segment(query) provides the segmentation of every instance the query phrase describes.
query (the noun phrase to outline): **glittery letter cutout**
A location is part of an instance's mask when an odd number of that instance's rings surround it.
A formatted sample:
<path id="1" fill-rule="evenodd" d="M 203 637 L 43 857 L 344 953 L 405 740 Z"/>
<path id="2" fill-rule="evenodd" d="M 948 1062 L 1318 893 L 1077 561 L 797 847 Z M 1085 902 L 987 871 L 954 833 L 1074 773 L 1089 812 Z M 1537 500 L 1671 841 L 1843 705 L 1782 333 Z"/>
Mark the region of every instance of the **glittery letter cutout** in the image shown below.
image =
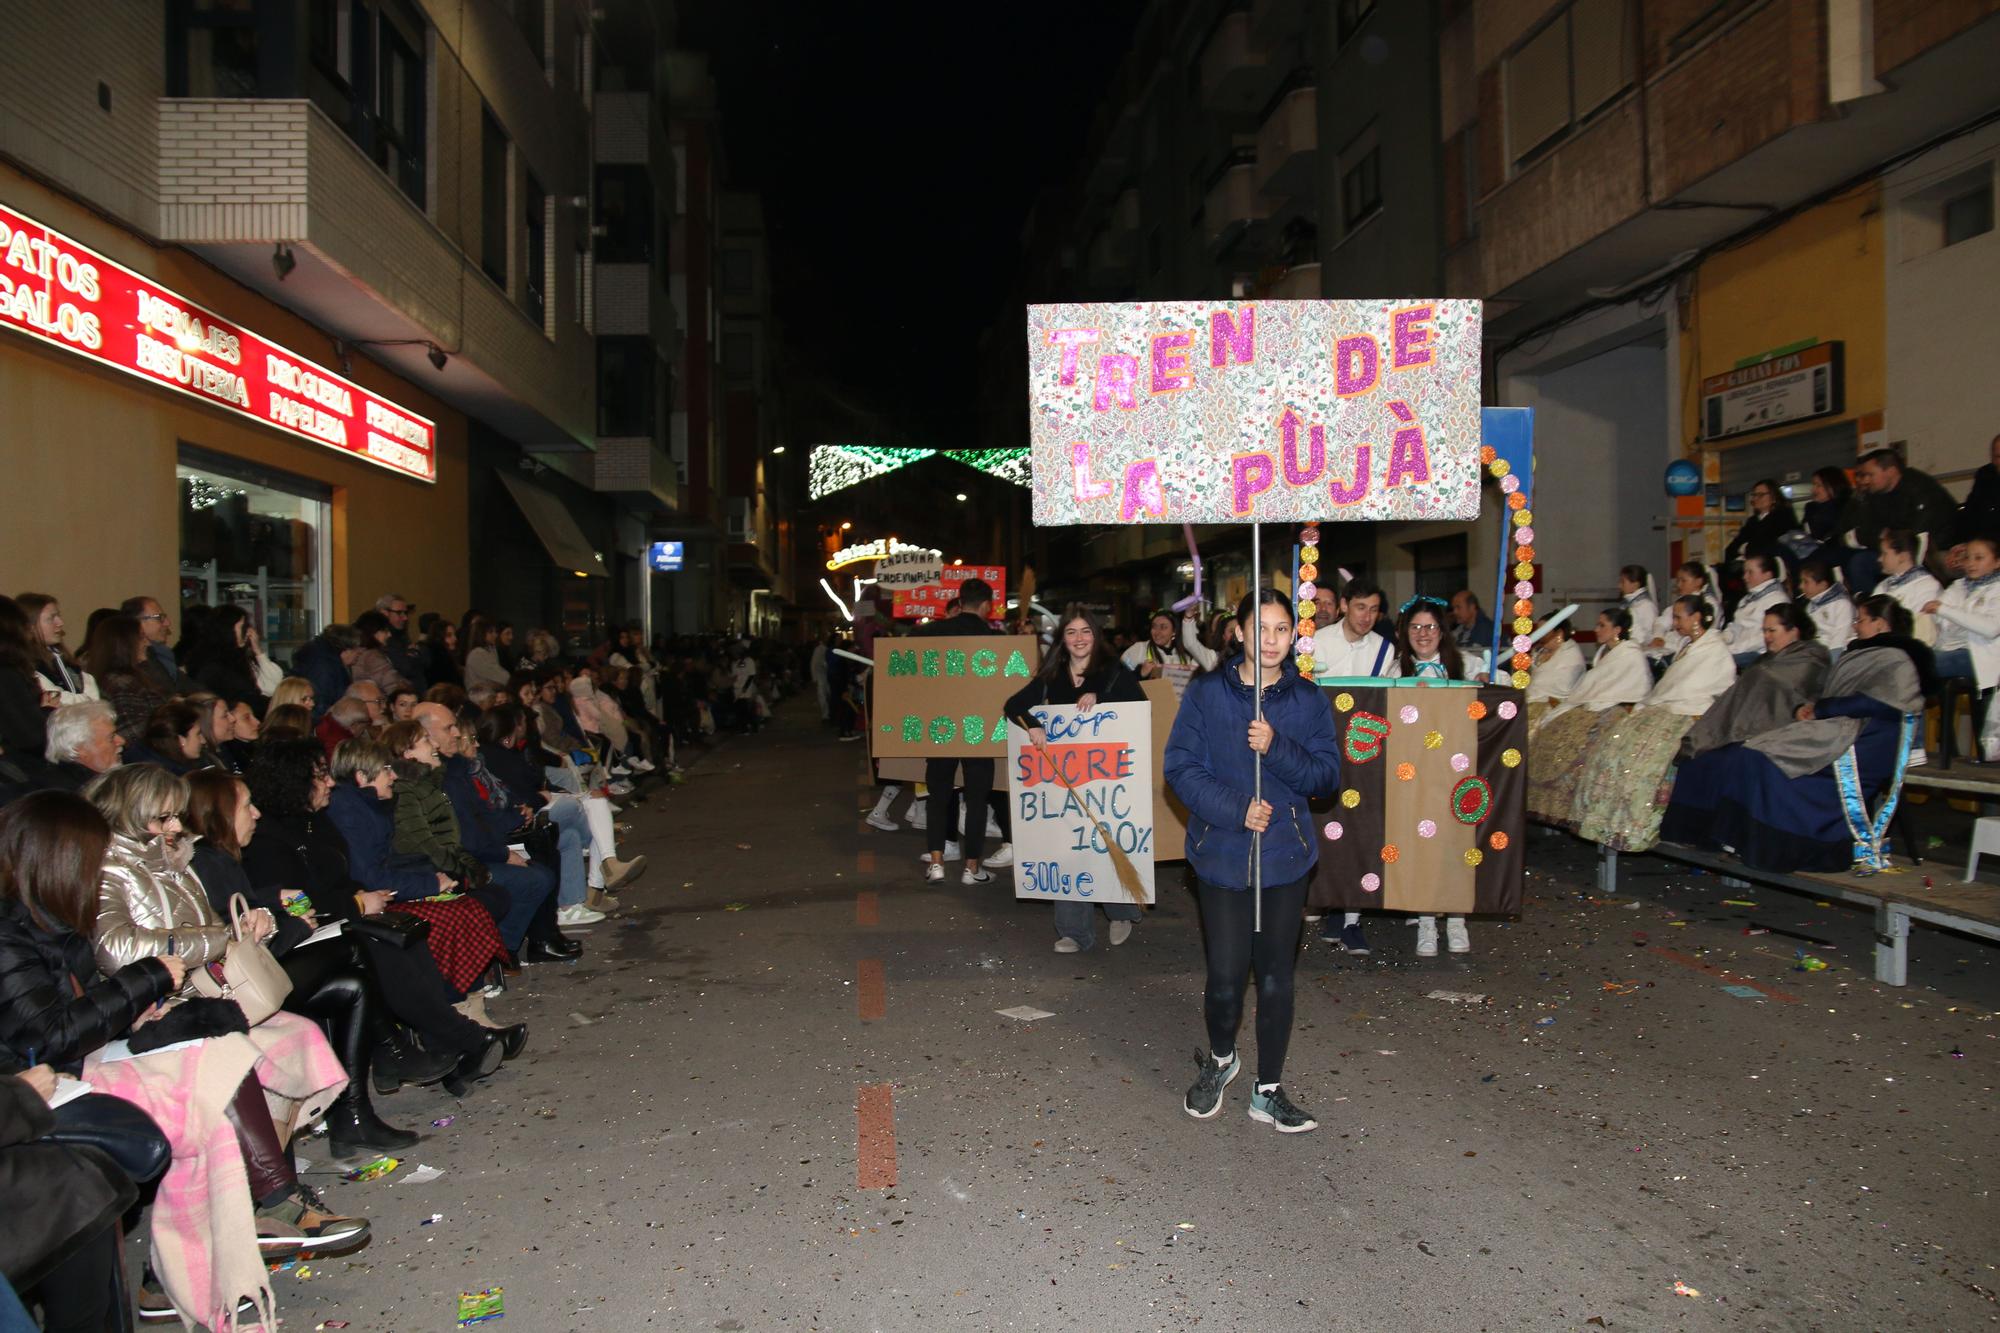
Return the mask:
<path id="1" fill-rule="evenodd" d="M 982 649 L 973 653 L 970 659 L 970 668 L 973 675 L 980 678 L 990 678 L 997 674 L 999 667 L 999 661 L 996 653 L 988 649 Z"/>
<path id="2" fill-rule="evenodd" d="M 1413 410 L 1401 399 L 1388 404 L 1391 414 L 1404 424 L 1394 433 L 1385 486 L 1392 487 L 1409 482 L 1426 483 L 1430 480 L 1429 460 L 1422 429 Z"/>
<path id="3" fill-rule="evenodd" d="M 1120 508 L 1120 522 L 1131 523 L 1136 515 L 1143 512 L 1158 518 L 1165 518 L 1166 504 L 1157 460 L 1146 459 L 1134 463 L 1126 469 Z"/>
<path id="4" fill-rule="evenodd" d="M 1288 408 L 1281 417 L 1281 455 L 1285 480 L 1290 486 L 1304 486 L 1314 483 L 1325 470 L 1325 428 L 1321 425 L 1314 425 L 1308 430 L 1309 465 L 1300 466 L 1298 448 L 1299 418 Z"/>
<path id="5" fill-rule="evenodd" d="M 902 722 L 902 730 L 901 737 L 904 742 L 911 743 L 919 741 L 922 736 L 922 724 L 920 718 L 915 715 L 906 714 Z"/>
<path id="6" fill-rule="evenodd" d="M 933 719 L 928 728 L 929 738 L 933 744 L 940 745 L 948 744 L 953 740 L 956 733 L 956 728 L 950 717 L 940 716 Z"/>
<path id="7" fill-rule="evenodd" d="M 1155 334 L 1151 341 L 1151 392 L 1157 394 L 1177 391 L 1191 387 L 1194 381 L 1187 361 L 1194 334 L 1187 332 Z"/>
<path id="8" fill-rule="evenodd" d="M 1114 485 L 1109 481 L 1091 480 L 1089 469 L 1089 447 L 1086 442 L 1078 441 L 1071 444 L 1071 455 L 1074 491 L 1078 505 L 1110 495 Z"/>
<path id="9" fill-rule="evenodd" d="M 1336 395 L 1343 397 L 1359 395 L 1375 388 L 1379 375 L 1380 351 L 1374 336 L 1362 334 L 1336 339 L 1333 356 Z"/>
<path id="10" fill-rule="evenodd" d="M 922 652 L 921 659 L 921 667 L 923 678 L 937 678 L 941 675 L 940 652 L 935 649 L 927 649 Z"/>
<path id="11" fill-rule="evenodd" d="M 1138 358 L 1128 355 L 1103 355 L 1099 357 L 1094 403 L 1095 411 L 1107 411 L 1115 403 L 1127 410 L 1137 408 L 1136 389 Z"/>
<path id="12" fill-rule="evenodd" d="M 1256 318 L 1255 306 L 1242 310 L 1240 319 L 1233 320 L 1229 311 L 1215 311 L 1211 316 L 1211 367 L 1224 368 L 1232 360 L 1239 365 L 1254 362 Z"/>
<path id="13" fill-rule="evenodd" d="M 1433 306 L 1422 305 L 1395 310 L 1392 314 L 1392 369 L 1398 372 L 1433 364 L 1433 331 L 1429 326 L 1434 314 Z"/>
<path id="14" fill-rule="evenodd" d="M 1382 752 L 1383 743 L 1390 731 L 1390 724 L 1386 718 L 1364 711 L 1356 711 L 1349 720 L 1343 749 L 1350 762 L 1364 764 L 1375 760 Z"/>
<path id="15" fill-rule="evenodd" d="M 1234 513 L 1248 516 L 1255 496 L 1270 488 L 1273 483 L 1275 468 L 1270 455 L 1261 453 L 1245 453 L 1232 456 L 1232 500 Z"/>
<path id="16" fill-rule="evenodd" d="M 945 676 L 962 677 L 966 672 L 966 654 L 961 650 L 954 649 L 945 651 L 944 658 L 944 672 Z"/>
<path id="17" fill-rule="evenodd" d="M 1356 447 L 1355 477 L 1351 486 L 1336 476 L 1330 480 L 1328 489 L 1331 502 L 1336 506 L 1345 506 L 1357 503 L 1366 497 L 1370 489 L 1370 473 L 1372 446 L 1364 443 Z"/>
<path id="18" fill-rule="evenodd" d="M 1077 380 L 1079 346 L 1096 343 L 1100 337 L 1099 330 L 1076 328 L 1051 330 L 1047 336 L 1048 341 L 1062 347 L 1059 378 L 1058 382 L 1064 386 L 1074 386 Z"/>
<path id="19" fill-rule="evenodd" d="M 983 743 L 985 739 L 985 724 L 983 718 L 976 715 L 967 715 L 962 721 L 962 737 L 967 744 L 976 745 Z"/>
<path id="20" fill-rule="evenodd" d="M 918 672 L 916 650 L 899 650 L 891 649 L 888 674 L 892 677 L 917 676 Z"/>
<path id="21" fill-rule="evenodd" d="M 1005 716 L 996 719 L 989 739 L 992 743 L 1004 747 L 1007 741 L 1007 722 Z"/>
<path id="22" fill-rule="evenodd" d="M 1016 649 L 1011 654 L 1005 666 L 1003 675 L 1007 677 L 1013 677 L 1017 676 L 1025 678 L 1031 675 L 1022 652 Z"/>

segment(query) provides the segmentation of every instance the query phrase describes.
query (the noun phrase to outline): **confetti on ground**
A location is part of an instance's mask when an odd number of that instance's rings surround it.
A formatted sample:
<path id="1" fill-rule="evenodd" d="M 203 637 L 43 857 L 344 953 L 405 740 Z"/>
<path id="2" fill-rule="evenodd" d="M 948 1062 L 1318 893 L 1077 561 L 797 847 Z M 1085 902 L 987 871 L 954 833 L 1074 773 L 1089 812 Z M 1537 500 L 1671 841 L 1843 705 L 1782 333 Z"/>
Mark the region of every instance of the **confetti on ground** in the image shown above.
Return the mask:
<path id="1" fill-rule="evenodd" d="M 420 1164 L 404 1177 L 393 1183 L 397 1185 L 420 1184 L 428 1183 L 441 1177 L 445 1172 L 441 1169 Z"/>
<path id="2" fill-rule="evenodd" d="M 725 905 L 725 910 L 729 912 L 739 912 L 747 910 L 748 904 L 741 902 L 733 902 Z"/>
<path id="3" fill-rule="evenodd" d="M 455 1116 L 446 1116 L 432 1120 L 433 1127 L 443 1128 L 448 1127 L 453 1124 L 455 1120 Z"/>
<path id="4" fill-rule="evenodd" d="M 437 1224 L 443 1221 L 443 1214 L 434 1213 L 420 1223 L 423 1226 L 429 1226 Z"/>
<path id="5" fill-rule="evenodd" d="M 567 1015 L 573 1026 L 580 1027 L 595 1025 L 596 1020 L 578 1011 L 572 1011 Z"/>
<path id="6" fill-rule="evenodd" d="M 1052 1012 L 1038 1009 L 1024 1005 L 995 1011 L 1000 1015 L 1027 1022 L 1053 1016 Z"/>
<path id="7" fill-rule="evenodd" d="M 1720 988 L 1726 993 L 1739 998 L 1754 999 L 1762 998 L 1762 993 L 1753 987 L 1740 985 L 1726 985 Z"/>
<path id="8" fill-rule="evenodd" d="M 504 1290 L 501 1286 L 474 1293 L 461 1293 L 459 1297 L 457 1323 L 462 1327 L 497 1320 L 504 1317 Z"/>
<path id="9" fill-rule="evenodd" d="M 1729 900 L 1722 900 L 1723 905 L 1727 905 L 1750 908 L 1758 908 L 1760 904 L 1747 900 L 1727 899 Z"/>
<path id="10" fill-rule="evenodd" d="M 1675 1294 L 1692 1298 L 1699 1298 L 1702 1293 L 1697 1289 L 1690 1286 L 1683 1281 L 1676 1280 L 1673 1289 Z"/>
<path id="11" fill-rule="evenodd" d="M 352 1181 L 372 1181 L 393 1172 L 400 1164 L 400 1159 L 384 1156 L 371 1161 L 344 1173 L 346 1179 Z"/>
<path id="12" fill-rule="evenodd" d="M 1473 993 L 1444 990 L 1433 990 L 1427 994 L 1427 998 L 1455 1004 L 1474 1005 L 1483 1004 L 1487 997 L 1482 993 Z"/>

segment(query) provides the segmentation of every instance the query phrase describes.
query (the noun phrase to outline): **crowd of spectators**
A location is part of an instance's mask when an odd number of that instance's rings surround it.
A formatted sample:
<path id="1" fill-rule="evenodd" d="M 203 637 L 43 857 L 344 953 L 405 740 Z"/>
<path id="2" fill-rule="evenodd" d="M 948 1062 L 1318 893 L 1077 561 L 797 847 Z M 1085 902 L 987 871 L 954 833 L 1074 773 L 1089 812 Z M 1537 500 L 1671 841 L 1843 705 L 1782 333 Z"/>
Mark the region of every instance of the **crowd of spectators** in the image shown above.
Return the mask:
<path id="1" fill-rule="evenodd" d="M 181 607 L 180 627 L 151 595 L 90 612 L 79 652 L 53 595 L 0 596 L 0 1162 L 13 1172 L 9 1203 L 34 1210 L 45 1226 L 0 1228 L 0 1326 L 16 1296 L 55 1330 L 98 1330 L 174 1318 L 220 1330 L 275 1319 L 265 1264 L 292 1255 L 343 1252 L 367 1241 L 367 1219 L 337 1214 L 298 1174 L 293 1144 L 315 1130 L 340 1162 L 407 1150 L 420 1136 L 383 1121 L 373 1100 L 406 1085 L 438 1084 L 463 1097 L 523 1051 L 528 1029 L 487 1012 L 521 968 L 571 963 L 584 947 L 563 932 L 603 920 L 645 868 L 645 857 L 619 855 L 620 812 L 644 781 L 678 782 L 677 752 L 722 729 L 754 730 L 802 679 L 796 655 L 745 640 L 704 637 L 647 643 L 637 627 L 621 628 L 590 650 L 564 653 L 553 635 L 471 612 L 455 623 L 390 594 L 348 623 L 329 625 L 279 665 L 242 606 Z M 126 1289 L 119 1237 L 146 1210 L 149 1260 L 139 1292 Z M 244 980 L 251 955 L 269 956 L 289 991 L 270 1005 Z"/>

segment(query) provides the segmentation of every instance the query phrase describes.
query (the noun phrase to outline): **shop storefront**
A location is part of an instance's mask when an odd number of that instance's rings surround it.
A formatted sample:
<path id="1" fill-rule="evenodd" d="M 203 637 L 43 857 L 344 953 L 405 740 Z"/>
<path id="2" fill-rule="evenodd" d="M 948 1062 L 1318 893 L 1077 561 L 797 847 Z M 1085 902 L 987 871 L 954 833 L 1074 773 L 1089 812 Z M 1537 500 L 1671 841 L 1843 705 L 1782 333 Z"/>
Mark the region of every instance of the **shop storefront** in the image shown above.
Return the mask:
<path id="1" fill-rule="evenodd" d="M 154 247 L 34 182 L 0 169 L 0 402 L 7 403 L 0 524 L 11 582 L 57 595 L 76 616 L 141 593 L 172 605 L 238 603 L 251 611 L 280 657 L 331 620 L 348 619 L 388 591 L 455 616 L 467 599 L 465 419 L 417 386 L 361 358 L 336 371 L 331 337 L 181 251 Z"/>

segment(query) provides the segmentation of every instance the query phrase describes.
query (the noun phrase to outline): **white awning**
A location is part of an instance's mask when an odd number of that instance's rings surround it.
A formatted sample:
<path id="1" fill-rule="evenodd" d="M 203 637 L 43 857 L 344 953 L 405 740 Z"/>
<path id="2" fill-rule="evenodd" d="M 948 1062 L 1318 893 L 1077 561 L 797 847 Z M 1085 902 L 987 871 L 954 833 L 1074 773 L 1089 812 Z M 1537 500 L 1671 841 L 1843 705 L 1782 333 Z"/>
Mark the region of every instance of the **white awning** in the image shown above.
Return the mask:
<path id="1" fill-rule="evenodd" d="M 589 543 L 573 516 L 557 496 L 500 471 L 496 473 L 515 500 L 555 564 L 562 569 L 581 576 L 607 576 L 602 560 Z"/>

